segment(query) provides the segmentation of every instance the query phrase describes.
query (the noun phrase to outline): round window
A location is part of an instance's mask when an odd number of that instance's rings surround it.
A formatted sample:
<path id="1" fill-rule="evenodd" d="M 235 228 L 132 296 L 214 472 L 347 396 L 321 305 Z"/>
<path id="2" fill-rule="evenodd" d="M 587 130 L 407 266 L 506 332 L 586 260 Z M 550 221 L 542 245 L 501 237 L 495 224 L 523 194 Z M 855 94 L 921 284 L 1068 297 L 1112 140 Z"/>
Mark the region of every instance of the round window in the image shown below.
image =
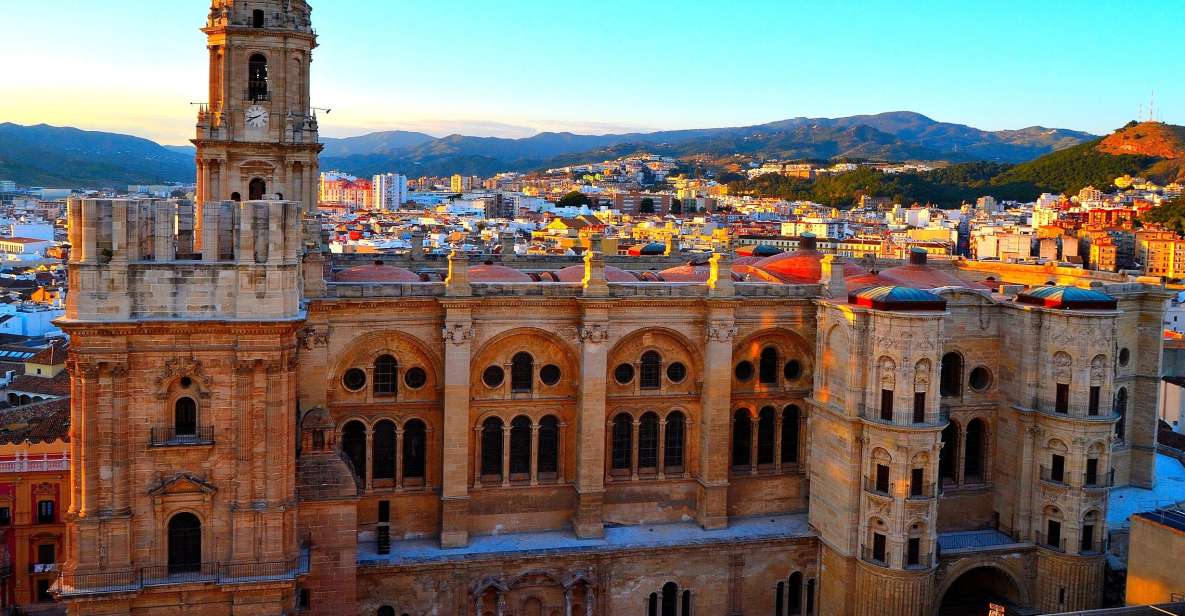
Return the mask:
<path id="1" fill-rule="evenodd" d="M 736 365 L 735 374 L 736 379 L 743 382 L 749 380 L 753 377 L 754 369 L 753 364 L 748 361 L 742 361 Z"/>
<path id="2" fill-rule="evenodd" d="M 555 365 L 549 364 L 542 367 L 540 371 L 540 380 L 546 385 L 551 386 L 557 384 L 561 377 L 561 371 L 559 367 Z"/>
<path id="3" fill-rule="evenodd" d="M 675 383 L 680 383 L 687 377 L 687 370 L 685 365 L 680 362 L 673 362 L 667 366 L 667 377 L 670 382 Z"/>
<path id="4" fill-rule="evenodd" d="M 983 391 L 990 387 L 992 380 L 992 376 L 990 372 L 986 367 L 978 366 L 972 370 L 969 376 L 969 384 L 972 389 L 979 391 Z"/>
<path id="5" fill-rule="evenodd" d="M 628 363 L 624 363 L 617 365 L 614 371 L 614 377 L 617 383 L 622 384 L 627 384 L 633 380 L 635 371 L 633 365 Z"/>
<path id="6" fill-rule="evenodd" d="M 797 380 L 802 374 L 802 368 L 801 363 L 797 360 L 790 360 L 785 364 L 783 372 L 784 378 L 789 381 Z"/>
<path id="7" fill-rule="evenodd" d="M 1118 358 L 1120 366 L 1127 366 L 1130 360 L 1130 351 L 1126 348 L 1122 348 L 1119 352 Z"/>
<path id="8" fill-rule="evenodd" d="M 364 388 L 366 384 L 367 378 L 365 371 L 359 368 L 351 368 L 344 373 L 342 381 L 345 388 L 351 391 L 358 391 Z"/>
<path id="9" fill-rule="evenodd" d="M 192 386 L 192 379 L 189 377 L 182 377 L 179 382 L 180 386 L 183 388 L 188 388 Z"/>
<path id="10" fill-rule="evenodd" d="M 490 366 L 484 370 L 482 377 L 483 383 L 490 388 L 495 388 L 502 384 L 504 377 L 504 370 L 499 366 Z"/>
<path id="11" fill-rule="evenodd" d="M 427 377 L 425 370 L 419 367 L 412 367 L 406 371 L 404 378 L 405 384 L 410 388 L 417 389 L 426 385 Z"/>

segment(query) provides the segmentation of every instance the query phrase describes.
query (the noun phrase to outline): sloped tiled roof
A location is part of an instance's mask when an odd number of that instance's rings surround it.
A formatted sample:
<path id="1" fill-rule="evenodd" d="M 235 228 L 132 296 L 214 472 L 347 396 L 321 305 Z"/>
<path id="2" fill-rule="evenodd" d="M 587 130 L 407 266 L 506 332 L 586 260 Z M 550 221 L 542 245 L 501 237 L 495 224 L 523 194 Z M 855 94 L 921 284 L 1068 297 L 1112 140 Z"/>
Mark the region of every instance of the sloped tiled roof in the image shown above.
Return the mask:
<path id="1" fill-rule="evenodd" d="M 28 393 L 33 393 L 57 396 L 68 396 L 70 392 L 69 372 L 62 371 L 52 378 L 25 374 L 15 377 L 7 389 Z"/>
<path id="2" fill-rule="evenodd" d="M 58 440 L 69 441 L 70 400 L 68 397 L 45 402 L 0 410 L 0 444 L 17 444 L 27 442 L 53 442 Z"/>

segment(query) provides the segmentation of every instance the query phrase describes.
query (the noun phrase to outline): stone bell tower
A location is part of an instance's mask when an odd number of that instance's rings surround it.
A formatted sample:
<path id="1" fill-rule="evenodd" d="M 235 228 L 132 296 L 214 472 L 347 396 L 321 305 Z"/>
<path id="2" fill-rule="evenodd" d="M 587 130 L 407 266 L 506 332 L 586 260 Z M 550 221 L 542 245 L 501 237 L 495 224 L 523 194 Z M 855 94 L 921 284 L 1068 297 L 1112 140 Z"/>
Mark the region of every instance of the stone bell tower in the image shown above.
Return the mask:
<path id="1" fill-rule="evenodd" d="M 312 51 L 318 43 L 310 21 L 311 10 L 305 0 L 213 0 L 205 29 L 209 54 L 209 99 L 199 110 L 196 130 L 197 204 L 221 201 L 282 200 L 299 202 L 305 214 L 315 211 L 319 173 L 317 158 L 320 149 L 317 120 L 311 107 L 309 88 Z"/>

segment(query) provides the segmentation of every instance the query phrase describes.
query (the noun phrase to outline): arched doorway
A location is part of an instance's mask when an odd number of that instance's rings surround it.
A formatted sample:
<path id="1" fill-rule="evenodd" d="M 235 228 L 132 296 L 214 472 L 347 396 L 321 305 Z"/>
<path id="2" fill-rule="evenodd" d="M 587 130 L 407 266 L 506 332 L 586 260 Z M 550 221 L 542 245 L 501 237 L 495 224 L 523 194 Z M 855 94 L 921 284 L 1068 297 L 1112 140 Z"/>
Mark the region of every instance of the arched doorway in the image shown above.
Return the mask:
<path id="1" fill-rule="evenodd" d="M 988 616 L 992 604 L 1003 606 L 1009 616 L 1018 613 L 1018 609 L 1024 607 L 1024 597 L 1013 578 L 1002 570 L 993 566 L 981 566 L 970 569 L 954 580 L 944 593 L 938 612 L 938 616 Z"/>
<path id="2" fill-rule="evenodd" d="M 260 178 L 253 178 L 249 184 L 249 200 L 254 201 L 263 200 L 266 190 L 266 182 Z"/>
<path id="3" fill-rule="evenodd" d="M 168 571 L 170 575 L 197 572 L 201 570 L 202 553 L 201 522 L 194 514 L 183 512 L 172 517 L 168 524 Z"/>

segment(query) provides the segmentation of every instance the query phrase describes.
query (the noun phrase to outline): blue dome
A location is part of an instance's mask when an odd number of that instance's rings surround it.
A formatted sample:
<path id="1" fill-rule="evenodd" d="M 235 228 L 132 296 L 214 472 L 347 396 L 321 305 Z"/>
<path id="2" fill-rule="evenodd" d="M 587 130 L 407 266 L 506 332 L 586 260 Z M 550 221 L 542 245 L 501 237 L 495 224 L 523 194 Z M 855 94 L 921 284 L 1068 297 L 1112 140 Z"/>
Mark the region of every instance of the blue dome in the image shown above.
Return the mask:
<path id="1" fill-rule="evenodd" d="M 1017 302 L 1032 305 L 1058 309 L 1080 309 L 1113 310 L 1117 308 L 1117 300 L 1113 297 L 1101 292 L 1090 289 L 1071 286 L 1057 285 L 1037 287 L 1021 293 L 1017 297 Z"/>
<path id="2" fill-rule="evenodd" d="M 849 302 L 855 305 L 868 307 L 880 310 L 909 311 L 946 310 L 946 300 L 928 291 L 900 286 L 877 286 L 855 291 L 849 295 Z"/>

